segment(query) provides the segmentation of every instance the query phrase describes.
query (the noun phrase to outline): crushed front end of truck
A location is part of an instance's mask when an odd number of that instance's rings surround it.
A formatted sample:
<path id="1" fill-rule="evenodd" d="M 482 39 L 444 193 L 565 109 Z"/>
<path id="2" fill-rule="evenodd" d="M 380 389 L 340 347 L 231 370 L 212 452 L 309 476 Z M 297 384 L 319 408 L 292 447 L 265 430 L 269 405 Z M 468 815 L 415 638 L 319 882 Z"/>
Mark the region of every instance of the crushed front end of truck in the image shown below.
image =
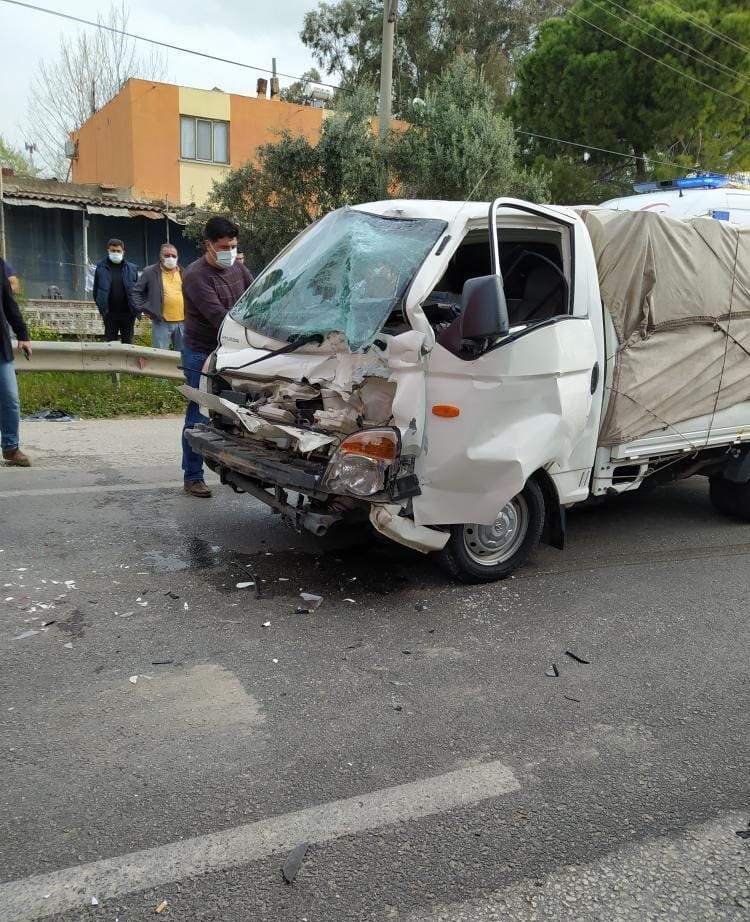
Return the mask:
<path id="1" fill-rule="evenodd" d="M 424 552 L 440 548 L 448 538 L 443 532 L 414 525 L 410 501 L 421 492 L 414 464 L 424 445 L 424 333 L 410 328 L 403 313 L 404 298 L 414 276 L 446 226 L 440 220 L 392 218 L 347 208 L 334 212 L 303 233 L 257 279 L 229 315 L 221 331 L 220 346 L 205 366 L 200 391 L 184 386 L 183 394 L 203 406 L 211 421 L 186 432 L 189 443 L 225 483 L 266 503 L 297 529 L 323 535 L 335 522 L 369 521 L 387 536 Z"/>

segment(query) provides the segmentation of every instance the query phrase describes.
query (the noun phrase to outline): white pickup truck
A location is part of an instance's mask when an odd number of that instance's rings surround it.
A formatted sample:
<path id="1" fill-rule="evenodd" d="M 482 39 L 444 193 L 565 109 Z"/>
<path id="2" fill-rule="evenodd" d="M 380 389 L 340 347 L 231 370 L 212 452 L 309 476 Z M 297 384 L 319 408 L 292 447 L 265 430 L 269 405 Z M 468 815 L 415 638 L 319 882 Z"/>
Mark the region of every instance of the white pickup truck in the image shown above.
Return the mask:
<path id="1" fill-rule="evenodd" d="M 490 581 L 508 576 L 531 556 L 540 540 L 563 548 L 567 508 L 590 499 L 700 474 L 710 478 L 711 499 L 720 511 L 750 519 L 750 230 L 707 219 L 683 221 L 644 212 L 578 211 L 504 198 L 491 203 L 392 200 L 336 210 L 305 230 L 263 271 L 227 316 L 218 347 L 205 364 L 200 391 L 185 387 L 182 392 L 206 408 L 210 421 L 187 432 L 188 441 L 227 485 L 264 501 L 296 527 L 321 535 L 339 521 L 368 520 L 381 534 L 421 552 L 436 552 L 453 575 L 465 581 Z"/>

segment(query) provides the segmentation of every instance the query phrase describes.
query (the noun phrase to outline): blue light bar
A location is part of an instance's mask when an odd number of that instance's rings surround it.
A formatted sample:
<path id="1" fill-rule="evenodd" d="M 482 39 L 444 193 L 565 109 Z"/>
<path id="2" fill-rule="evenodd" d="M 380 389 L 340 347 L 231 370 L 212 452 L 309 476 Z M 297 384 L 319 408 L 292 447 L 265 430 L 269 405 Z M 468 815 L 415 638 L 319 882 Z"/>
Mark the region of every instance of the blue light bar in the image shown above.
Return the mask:
<path id="1" fill-rule="evenodd" d="M 634 191 L 640 193 L 679 189 L 717 189 L 728 185 L 727 176 L 706 172 L 672 180 L 658 181 L 634 184 Z"/>

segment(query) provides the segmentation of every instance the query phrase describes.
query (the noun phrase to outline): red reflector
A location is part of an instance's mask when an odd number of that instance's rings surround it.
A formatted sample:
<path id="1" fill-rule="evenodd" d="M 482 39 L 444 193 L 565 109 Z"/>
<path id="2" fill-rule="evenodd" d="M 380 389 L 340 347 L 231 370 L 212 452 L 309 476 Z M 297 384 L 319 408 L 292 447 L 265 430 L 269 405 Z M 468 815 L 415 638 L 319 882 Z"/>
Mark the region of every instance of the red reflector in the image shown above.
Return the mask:
<path id="1" fill-rule="evenodd" d="M 433 415 L 445 418 L 454 418 L 460 416 L 460 409 L 453 405 L 434 405 L 432 408 Z"/>

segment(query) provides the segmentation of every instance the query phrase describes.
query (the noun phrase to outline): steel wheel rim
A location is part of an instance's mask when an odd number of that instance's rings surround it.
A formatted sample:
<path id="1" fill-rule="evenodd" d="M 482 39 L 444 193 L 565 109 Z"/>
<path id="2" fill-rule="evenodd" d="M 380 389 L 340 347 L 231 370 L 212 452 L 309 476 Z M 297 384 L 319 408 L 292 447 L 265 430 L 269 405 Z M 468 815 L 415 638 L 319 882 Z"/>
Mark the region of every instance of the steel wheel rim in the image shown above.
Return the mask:
<path id="1" fill-rule="evenodd" d="M 528 505 L 524 497 L 519 494 L 504 506 L 494 523 L 490 525 L 467 524 L 463 526 L 462 532 L 463 544 L 467 554 L 474 563 L 488 567 L 503 563 L 510 559 L 520 548 L 528 531 L 529 519 Z"/>

